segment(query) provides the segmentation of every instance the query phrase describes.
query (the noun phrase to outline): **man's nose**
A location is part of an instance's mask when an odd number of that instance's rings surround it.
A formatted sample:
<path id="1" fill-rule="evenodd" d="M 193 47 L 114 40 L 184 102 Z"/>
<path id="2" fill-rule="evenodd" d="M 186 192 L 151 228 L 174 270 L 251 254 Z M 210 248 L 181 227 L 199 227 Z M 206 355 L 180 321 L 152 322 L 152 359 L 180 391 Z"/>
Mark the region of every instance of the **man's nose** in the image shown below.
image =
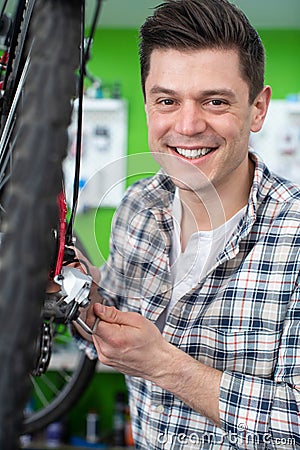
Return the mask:
<path id="1" fill-rule="evenodd" d="M 207 123 L 205 117 L 205 112 L 202 110 L 200 105 L 193 101 L 188 101 L 183 103 L 177 112 L 175 119 L 175 123 L 174 127 L 176 132 L 183 135 L 192 136 L 204 132 L 207 127 Z"/>

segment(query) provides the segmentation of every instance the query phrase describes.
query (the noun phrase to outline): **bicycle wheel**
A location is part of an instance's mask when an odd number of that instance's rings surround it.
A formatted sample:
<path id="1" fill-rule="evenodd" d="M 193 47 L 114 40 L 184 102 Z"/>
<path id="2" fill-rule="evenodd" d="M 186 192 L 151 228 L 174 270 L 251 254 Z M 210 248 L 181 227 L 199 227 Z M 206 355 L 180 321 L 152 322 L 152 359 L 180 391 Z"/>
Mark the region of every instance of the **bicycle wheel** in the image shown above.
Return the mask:
<path id="1" fill-rule="evenodd" d="M 4 204 L 5 208 L 4 236 L 1 244 L 0 291 L 0 362 L 2 370 L 0 381 L 0 447 L 9 450 L 18 448 L 18 437 L 22 430 L 23 412 L 30 392 L 29 373 L 33 366 L 35 344 L 39 330 L 42 304 L 47 281 L 48 271 L 55 252 L 52 235 L 58 220 L 56 200 L 61 187 L 62 173 L 61 164 L 66 152 L 67 144 L 67 131 L 71 116 L 71 99 L 75 94 L 75 71 L 78 66 L 79 57 L 81 0 L 37 0 L 29 28 L 26 49 L 28 67 L 22 100 L 22 112 L 18 112 L 14 135 L 14 158 L 11 179 L 5 194 Z"/>

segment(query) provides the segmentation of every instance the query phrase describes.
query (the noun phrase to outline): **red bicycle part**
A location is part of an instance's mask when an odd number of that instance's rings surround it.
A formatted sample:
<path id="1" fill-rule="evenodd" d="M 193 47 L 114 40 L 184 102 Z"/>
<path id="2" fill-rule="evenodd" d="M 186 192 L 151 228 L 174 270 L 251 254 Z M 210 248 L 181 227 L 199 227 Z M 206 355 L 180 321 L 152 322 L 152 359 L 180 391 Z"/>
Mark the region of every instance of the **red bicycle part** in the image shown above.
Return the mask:
<path id="1" fill-rule="evenodd" d="M 54 277 L 60 273 L 61 271 L 64 259 L 65 243 L 66 237 L 67 223 L 66 219 L 67 213 L 67 206 L 64 192 L 62 191 L 58 196 L 57 200 L 59 211 L 59 219 L 58 242 L 58 247 L 56 264 L 53 275 Z"/>

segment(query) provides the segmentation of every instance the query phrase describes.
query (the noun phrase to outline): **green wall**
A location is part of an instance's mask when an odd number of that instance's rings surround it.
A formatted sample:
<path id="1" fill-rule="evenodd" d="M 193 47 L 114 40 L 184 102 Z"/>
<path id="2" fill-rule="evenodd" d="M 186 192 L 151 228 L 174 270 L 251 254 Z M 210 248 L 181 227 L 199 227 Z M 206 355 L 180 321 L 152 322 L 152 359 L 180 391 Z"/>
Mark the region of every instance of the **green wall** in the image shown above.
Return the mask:
<path id="1" fill-rule="evenodd" d="M 138 55 L 138 31 L 130 29 L 123 30 L 113 29 L 99 29 L 96 33 L 92 49 L 92 57 L 89 66 L 90 72 L 101 79 L 104 85 L 116 81 L 121 83 L 122 95 L 128 100 L 129 106 L 129 137 L 128 146 L 131 153 L 137 150 L 146 150 L 147 146 L 147 140 L 145 132 L 145 123 L 142 94 L 140 87 L 140 81 Z"/>
<path id="2" fill-rule="evenodd" d="M 261 37 L 266 49 L 267 58 L 266 61 L 266 83 L 271 85 L 273 90 L 273 98 L 279 99 L 283 99 L 290 93 L 300 93 L 300 59 L 299 55 L 300 43 L 300 29 L 298 30 L 261 30 L 260 33 Z"/>

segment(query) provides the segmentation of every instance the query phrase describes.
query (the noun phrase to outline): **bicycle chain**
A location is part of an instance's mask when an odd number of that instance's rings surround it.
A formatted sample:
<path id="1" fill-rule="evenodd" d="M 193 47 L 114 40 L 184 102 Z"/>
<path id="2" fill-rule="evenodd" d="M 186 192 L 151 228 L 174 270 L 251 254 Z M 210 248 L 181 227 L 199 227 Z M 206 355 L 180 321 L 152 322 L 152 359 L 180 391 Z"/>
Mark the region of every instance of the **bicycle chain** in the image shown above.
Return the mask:
<path id="1" fill-rule="evenodd" d="M 53 330 L 52 324 L 52 320 L 47 322 L 43 322 L 41 328 L 41 332 L 39 341 L 37 345 L 37 353 L 38 353 L 36 362 L 35 367 L 30 373 L 34 376 L 40 376 L 45 373 L 49 365 L 51 357 L 52 352 Z"/>

